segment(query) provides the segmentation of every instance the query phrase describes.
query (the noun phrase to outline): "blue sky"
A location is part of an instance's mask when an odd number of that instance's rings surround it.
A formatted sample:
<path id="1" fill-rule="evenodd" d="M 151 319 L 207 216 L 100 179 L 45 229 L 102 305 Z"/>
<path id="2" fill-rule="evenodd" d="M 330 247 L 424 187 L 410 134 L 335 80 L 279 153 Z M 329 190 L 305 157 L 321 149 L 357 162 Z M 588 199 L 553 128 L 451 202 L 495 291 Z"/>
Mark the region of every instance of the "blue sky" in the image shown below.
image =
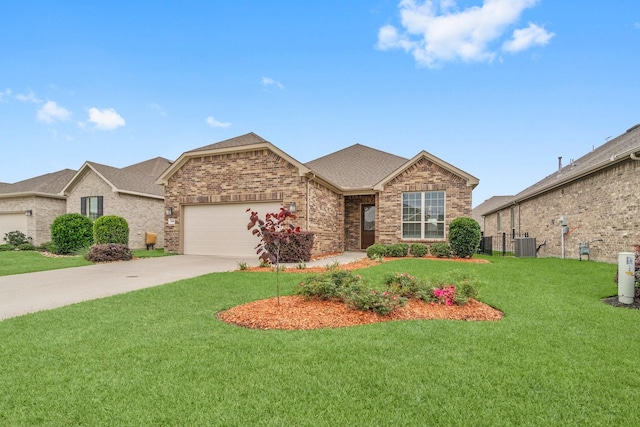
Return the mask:
<path id="1" fill-rule="evenodd" d="M 626 0 L 567 2 L 544 0 L 402 1 L 398 0 L 316 1 L 185 1 L 177 2 L 113 1 L 105 2 L 9 0 L 2 5 L 0 85 L 0 182 L 14 182 L 66 168 L 78 169 L 86 160 L 121 167 L 159 156 L 175 160 L 182 152 L 253 131 L 303 163 L 356 143 L 411 158 L 423 149 L 481 179 L 473 195 L 474 207 L 491 196 L 515 194 L 556 170 L 559 155 L 566 165 L 640 121 L 640 3 Z"/>

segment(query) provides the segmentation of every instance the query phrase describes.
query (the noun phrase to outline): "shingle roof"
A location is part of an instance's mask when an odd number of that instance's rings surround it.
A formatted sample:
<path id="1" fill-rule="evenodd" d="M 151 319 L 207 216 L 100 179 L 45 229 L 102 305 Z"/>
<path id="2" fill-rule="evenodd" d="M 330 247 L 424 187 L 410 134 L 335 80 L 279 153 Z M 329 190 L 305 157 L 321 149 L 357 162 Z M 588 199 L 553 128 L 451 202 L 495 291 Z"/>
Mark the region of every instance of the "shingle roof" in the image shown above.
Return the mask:
<path id="1" fill-rule="evenodd" d="M 57 195 L 63 189 L 76 172 L 76 171 L 69 169 L 65 169 L 60 171 L 39 176 L 11 184 L 8 184 L 0 186 L 0 195 L 19 194 L 34 194 L 32 193 Z"/>
<path id="2" fill-rule="evenodd" d="M 250 133 L 222 141 L 202 147 L 191 150 L 185 153 L 191 153 L 201 151 L 205 151 L 215 149 L 229 148 L 238 147 L 255 144 L 269 142 L 251 131 Z"/>
<path id="3" fill-rule="evenodd" d="M 162 157 L 158 157 L 141 162 L 122 168 L 122 170 L 129 172 L 150 176 L 156 179 L 171 165 L 172 161 Z"/>
<path id="4" fill-rule="evenodd" d="M 113 167 L 92 162 L 85 162 L 101 175 L 114 187 L 119 191 L 153 195 L 160 196 L 164 196 L 164 187 L 155 183 L 156 177 L 149 175 L 131 172 L 126 170 Z"/>
<path id="5" fill-rule="evenodd" d="M 512 203 L 516 203 L 527 199 L 542 193 L 563 184 L 573 181 L 598 170 L 606 168 L 627 158 L 634 153 L 640 151 L 640 126 L 636 125 L 617 137 L 611 140 L 606 143 L 565 166 L 520 192 L 500 205 L 493 207 L 491 211 L 497 211 Z"/>
<path id="6" fill-rule="evenodd" d="M 304 164 L 315 172 L 346 190 L 355 189 L 371 188 L 406 163 L 408 159 L 365 146 L 360 144 L 356 144 Z"/>

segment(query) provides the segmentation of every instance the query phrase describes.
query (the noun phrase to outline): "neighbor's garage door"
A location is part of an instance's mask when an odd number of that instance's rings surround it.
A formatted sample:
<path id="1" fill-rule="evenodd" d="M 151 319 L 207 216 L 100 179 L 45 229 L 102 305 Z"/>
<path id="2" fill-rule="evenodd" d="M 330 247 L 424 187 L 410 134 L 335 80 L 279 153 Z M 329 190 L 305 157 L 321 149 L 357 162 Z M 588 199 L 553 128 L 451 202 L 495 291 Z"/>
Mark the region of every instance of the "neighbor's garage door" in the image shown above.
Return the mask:
<path id="1" fill-rule="evenodd" d="M 210 205 L 185 206 L 183 212 L 183 242 L 184 254 L 215 255 L 238 257 L 256 257 L 255 246 L 259 243 L 259 239 L 246 229 L 249 222 L 249 213 L 245 211 L 249 207 L 258 213 L 263 220 L 265 213 L 279 212 L 281 205 L 278 201 L 277 203 L 252 203 L 251 206 L 244 204 Z"/>
<path id="2" fill-rule="evenodd" d="M 0 244 L 6 243 L 3 239 L 6 233 L 13 231 L 22 231 L 26 236 L 27 232 L 27 218 L 23 212 L 19 213 L 4 214 L 0 213 Z"/>

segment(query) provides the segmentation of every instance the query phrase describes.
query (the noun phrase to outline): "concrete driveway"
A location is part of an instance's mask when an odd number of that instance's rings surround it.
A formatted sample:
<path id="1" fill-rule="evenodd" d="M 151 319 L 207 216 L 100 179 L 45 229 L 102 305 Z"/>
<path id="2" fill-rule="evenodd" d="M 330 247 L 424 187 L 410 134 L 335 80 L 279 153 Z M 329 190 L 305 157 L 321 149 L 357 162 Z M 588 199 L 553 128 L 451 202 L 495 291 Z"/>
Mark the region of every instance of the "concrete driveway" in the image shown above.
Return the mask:
<path id="1" fill-rule="evenodd" d="M 0 320 L 35 312 L 64 306 L 83 301 L 95 299 L 177 281 L 210 273 L 237 270 L 239 261 L 245 261 L 249 265 L 257 265 L 256 260 L 239 260 L 238 258 L 196 255 L 177 255 L 165 257 L 141 259 L 129 262 L 110 263 L 0 277 Z M 362 258 L 366 254 L 359 252 L 346 252 L 341 255 L 306 264 L 309 266 L 330 264 L 336 261 L 343 264 Z"/>

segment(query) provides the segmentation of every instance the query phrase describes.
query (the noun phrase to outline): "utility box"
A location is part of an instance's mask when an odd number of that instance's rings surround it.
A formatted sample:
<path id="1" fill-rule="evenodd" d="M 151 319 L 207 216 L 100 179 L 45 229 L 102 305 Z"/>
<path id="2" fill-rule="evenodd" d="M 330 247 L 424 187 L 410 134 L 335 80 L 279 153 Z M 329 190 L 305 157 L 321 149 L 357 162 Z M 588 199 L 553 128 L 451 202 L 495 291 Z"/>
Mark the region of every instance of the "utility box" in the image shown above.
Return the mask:
<path id="1" fill-rule="evenodd" d="M 635 257 L 634 253 L 628 252 L 620 252 L 618 258 L 618 299 L 620 303 L 627 304 L 633 304 L 635 296 Z"/>
<path id="2" fill-rule="evenodd" d="M 146 232 L 145 238 L 145 242 L 147 250 L 153 250 L 156 243 L 157 237 L 157 233 Z"/>
<path id="3" fill-rule="evenodd" d="M 531 237 L 526 237 L 522 238 L 515 238 L 515 257 L 536 257 L 536 239 Z"/>

